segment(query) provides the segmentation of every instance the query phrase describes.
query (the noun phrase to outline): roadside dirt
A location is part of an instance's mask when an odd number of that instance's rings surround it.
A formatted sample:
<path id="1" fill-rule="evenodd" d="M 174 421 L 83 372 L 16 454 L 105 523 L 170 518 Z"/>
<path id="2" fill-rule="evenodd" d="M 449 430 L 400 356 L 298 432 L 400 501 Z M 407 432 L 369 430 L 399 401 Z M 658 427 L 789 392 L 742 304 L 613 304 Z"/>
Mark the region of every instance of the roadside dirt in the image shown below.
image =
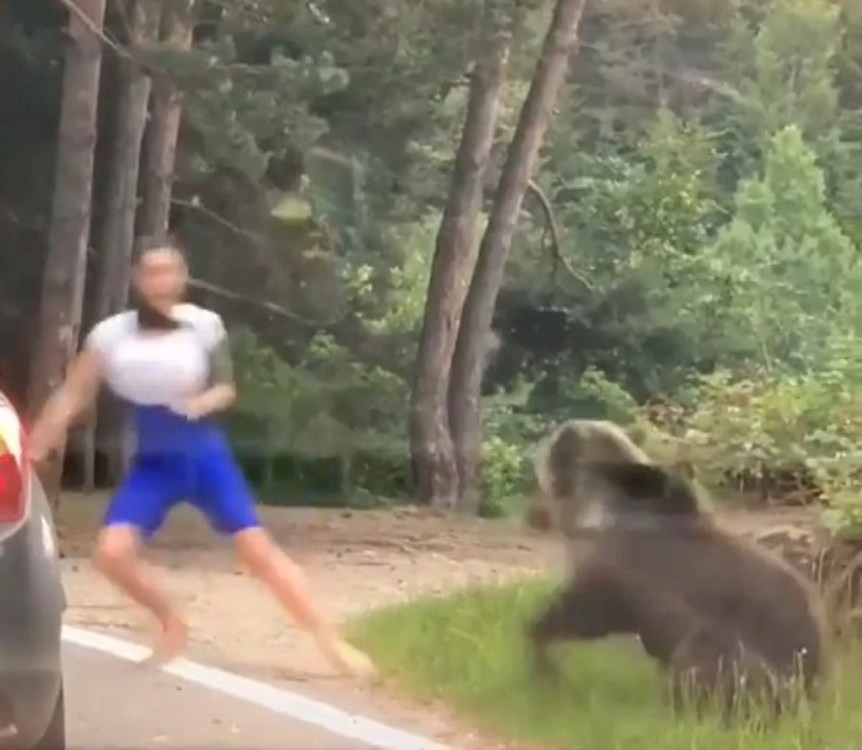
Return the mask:
<path id="1" fill-rule="evenodd" d="M 371 512 L 261 508 L 263 520 L 288 553 L 303 566 L 324 609 L 339 623 L 370 609 L 425 595 L 443 594 L 458 588 L 537 574 L 555 563 L 555 544 L 526 533 L 518 524 L 444 518 L 415 510 Z M 297 629 L 263 589 L 235 565 L 229 543 L 213 534 L 197 515 L 181 507 L 170 519 L 147 555 L 159 578 L 185 611 L 191 628 L 190 656 L 247 675 L 291 681 L 303 692 L 430 736 L 459 749 L 516 747 L 474 734 L 440 708 L 403 701 L 386 685 L 362 686 L 334 675 L 305 634 Z M 106 500 L 105 495 L 90 497 L 68 494 L 57 516 L 69 606 L 66 623 L 124 632 L 132 640 L 148 643 L 154 625 L 93 570 L 89 557 Z"/>
<path id="2" fill-rule="evenodd" d="M 526 532 L 519 523 L 445 518 L 416 510 L 358 512 L 325 510 L 264 508 L 264 521 L 291 556 L 303 565 L 327 613 L 340 623 L 364 611 L 424 595 L 442 594 L 466 586 L 540 574 L 557 566 L 559 549 L 552 541 Z M 298 631 L 262 589 L 235 565 L 229 544 L 214 535 L 194 513 L 179 508 L 159 536 L 148 556 L 158 575 L 186 613 L 192 629 L 191 656 L 246 674 L 301 682 L 306 692 L 410 726 L 459 747 L 513 747 L 467 733 L 440 709 L 405 703 L 384 686 L 360 687 L 333 675 L 304 634 Z M 153 625 L 94 572 L 88 558 L 106 498 L 66 495 L 58 515 L 65 580 L 69 602 L 68 623 L 125 631 L 133 640 L 148 642 Z M 738 513 L 725 516 L 725 521 L 744 533 L 799 521 L 799 510 L 780 513 Z"/>

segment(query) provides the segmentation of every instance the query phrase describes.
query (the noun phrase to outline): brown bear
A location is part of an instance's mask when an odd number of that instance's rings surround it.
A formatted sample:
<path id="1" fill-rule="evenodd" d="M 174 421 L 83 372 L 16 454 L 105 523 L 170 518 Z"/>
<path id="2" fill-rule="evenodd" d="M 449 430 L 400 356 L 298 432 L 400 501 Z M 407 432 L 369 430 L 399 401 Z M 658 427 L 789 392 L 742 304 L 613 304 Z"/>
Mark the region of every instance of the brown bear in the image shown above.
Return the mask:
<path id="1" fill-rule="evenodd" d="M 781 712 L 791 699 L 813 695 L 826 667 L 825 623 L 820 602 L 813 586 L 781 558 L 722 529 L 691 482 L 676 471 L 655 465 L 619 426 L 609 422 L 573 420 L 555 429 L 541 445 L 535 460 L 538 488 L 528 511 L 528 520 L 535 528 L 561 531 L 573 556 L 570 577 L 544 612 L 530 626 L 529 635 L 537 669 L 546 677 L 554 672 L 547 647 L 557 641 L 599 638 L 619 633 L 637 636 L 646 652 L 666 669 L 677 705 L 685 698 L 697 706 L 716 702 L 726 716 L 732 708 L 768 700 L 770 712 Z"/>

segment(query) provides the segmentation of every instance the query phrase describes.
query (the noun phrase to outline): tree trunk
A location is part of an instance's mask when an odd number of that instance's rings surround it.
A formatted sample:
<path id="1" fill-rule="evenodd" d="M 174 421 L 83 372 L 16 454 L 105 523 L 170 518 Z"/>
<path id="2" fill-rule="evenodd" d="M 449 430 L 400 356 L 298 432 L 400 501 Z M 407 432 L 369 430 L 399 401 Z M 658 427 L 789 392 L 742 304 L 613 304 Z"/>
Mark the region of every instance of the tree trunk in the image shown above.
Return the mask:
<path id="1" fill-rule="evenodd" d="M 53 201 L 48 240 L 48 251 L 44 273 L 38 335 L 31 366 L 28 400 L 30 415 L 35 416 L 51 392 L 63 382 L 69 362 L 76 352 L 80 330 L 90 229 L 94 158 L 97 132 L 97 108 L 100 82 L 102 42 L 78 15 L 71 14 L 69 21 L 70 44 L 66 53 Z M 41 473 L 48 497 L 57 507 L 62 470 L 63 447 L 56 458 L 45 465 Z M 106 0 L 78 0 L 77 5 L 82 15 L 98 30 L 103 26 Z"/>
<path id="2" fill-rule="evenodd" d="M 99 280 L 97 315 L 100 319 L 125 307 L 128 297 L 130 270 L 135 231 L 135 219 L 138 197 L 138 179 L 143 137 L 147 121 L 151 81 L 130 59 L 121 61 L 120 88 L 117 105 L 117 131 L 111 154 L 111 169 L 108 179 L 106 214 L 101 237 L 102 265 Z M 158 32 L 159 6 L 151 0 L 134 0 L 130 44 L 133 54 L 154 41 Z"/>
<path id="3" fill-rule="evenodd" d="M 128 299 L 131 260 L 134 242 L 139 170 L 143 135 L 147 120 L 151 81 L 131 59 L 120 59 L 121 64 L 117 110 L 117 130 L 112 149 L 104 220 L 100 239 L 101 259 L 97 290 L 96 319 L 100 320 L 124 308 Z M 121 442 L 122 426 L 115 401 L 104 398 L 96 420 L 88 424 L 84 444 L 91 449 L 97 445 L 105 451 L 108 458 L 108 473 L 111 480 L 118 475 L 122 460 Z M 157 39 L 161 7 L 153 0 L 131 0 L 128 4 L 132 21 L 129 42 L 133 55 Z M 94 480 L 93 454 L 85 455 L 85 491 L 91 491 Z"/>
<path id="4" fill-rule="evenodd" d="M 485 344 L 490 331 L 497 297 L 503 281 L 505 267 L 524 197 L 538 158 L 539 151 L 561 88 L 565 80 L 571 52 L 576 44 L 579 24 L 586 0 L 557 0 L 540 57 L 511 142 L 494 199 L 491 215 L 481 243 L 475 269 L 466 299 L 450 376 L 449 400 L 449 418 L 458 464 L 459 486 L 459 508 L 474 509 L 477 503 L 476 482 L 482 439 L 480 405 L 482 379 L 486 357 Z"/>
<path id="5" fill-rule="evenodd" d="M 166 76 L 159 76 L 153 83 L 153 100 L 152 115 L 147 134 L 147 150 L 140 234 L 160 243 L 166 239 L 169 231 L 170 213 L 177 147 L 182 111 L 182 94 Z M 165 0 L 163 8 L 163 26 L 166 42 L 178 52 L 191 49 L 193 29 L 192 15 L 194 0 Z"/>
<path id="6" fill-rule="evenodd" d="M 447 409 L 448 379 L 465 297 L 475 261 L 476 225 L 482 203 L 485 176 L 490 157 L 498 113 L 500 88 L 504 79 L 511 41 L 510 14 L 496 6 L 508 4 L 487 0 L 484 37 L 471 79 L 467 112 L 448 197 L 437 236 L 411 397 L 410 426 L 411 452 L 420 503 L 440 507 L 455 508 L 458 494 L 457 464 L 449 428 Z"/>

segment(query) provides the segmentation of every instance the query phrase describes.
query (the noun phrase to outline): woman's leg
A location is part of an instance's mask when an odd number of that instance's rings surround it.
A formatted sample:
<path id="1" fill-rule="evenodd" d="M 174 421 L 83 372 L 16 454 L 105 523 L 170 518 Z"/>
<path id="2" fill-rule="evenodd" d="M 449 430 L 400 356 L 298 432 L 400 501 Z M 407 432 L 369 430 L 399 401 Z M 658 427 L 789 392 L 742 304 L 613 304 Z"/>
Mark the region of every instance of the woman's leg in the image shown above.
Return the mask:
<path id="1" fill-rule="evenodd" d="M 324 655 L 340 670 L 361 677 L 371 677 L 375 671 L 368 657 L 345 642 L 317 609 L 302 571 L 275 542 L 261 526 L 256 514 L 254 501 L 240 469 L 227 451 L 220 451 L 206 456 L 199 468 L 198 491 L 192 502 L 207 516 L 216 531 L 233 536 L 237 557 L 247 570 L 265 585 L 301 627 L 310 632 Z"/>
<path id="2" fill-rule="evenodd" d="M 148 662 L 164 664 L 184 652 L 187 641 L 187 626 L 177 609 L 156 583 L 151 570 L 140 557 L 141 538 L 151 536 L 163 523 L 174 497 L 172 483 L 165 474 L 146 467 L 135 466 L 118 490 L 107 509 L 104 526 L 99 535 L 94 555 L 95 566 L 113 585 L 151 613 L 159 622 L 160 634 Z"/>
<path id="3" fill-rule="evenodd" d="M 318 647 L 331 663 L 343 672 L 365 678 L 373 677 L 375 671 L 372 662 L 366 655 L 343 640 L 334 627 L 317 611 L 304 575 L 300 567 L 290 559 L 261 527 L 249 526 L 233 533 L 238 558 L 256 578 L 263 582 L 300 625 L 312 634 Z"/>

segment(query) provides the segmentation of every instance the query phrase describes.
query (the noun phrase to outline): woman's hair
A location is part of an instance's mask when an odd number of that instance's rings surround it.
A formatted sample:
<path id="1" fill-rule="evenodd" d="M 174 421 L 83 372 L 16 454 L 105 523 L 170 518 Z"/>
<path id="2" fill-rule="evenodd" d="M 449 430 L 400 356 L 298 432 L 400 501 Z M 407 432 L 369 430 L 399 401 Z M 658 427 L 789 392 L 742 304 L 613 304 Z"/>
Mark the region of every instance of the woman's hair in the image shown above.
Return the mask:
<path id="1" fill-rule="evenodd" d="M 148 254 L 153 252 L 168 251 L 176 254 L 182 259 L 184 266 L 186 263 L 186 258 L 185 253 L 180 244 L 175 237 L 171 235 L 160 241 L 155 238 L 146 236 L 139 239 L 136 250 L 133 257 L 133 265 L 138 266 Z"/>

